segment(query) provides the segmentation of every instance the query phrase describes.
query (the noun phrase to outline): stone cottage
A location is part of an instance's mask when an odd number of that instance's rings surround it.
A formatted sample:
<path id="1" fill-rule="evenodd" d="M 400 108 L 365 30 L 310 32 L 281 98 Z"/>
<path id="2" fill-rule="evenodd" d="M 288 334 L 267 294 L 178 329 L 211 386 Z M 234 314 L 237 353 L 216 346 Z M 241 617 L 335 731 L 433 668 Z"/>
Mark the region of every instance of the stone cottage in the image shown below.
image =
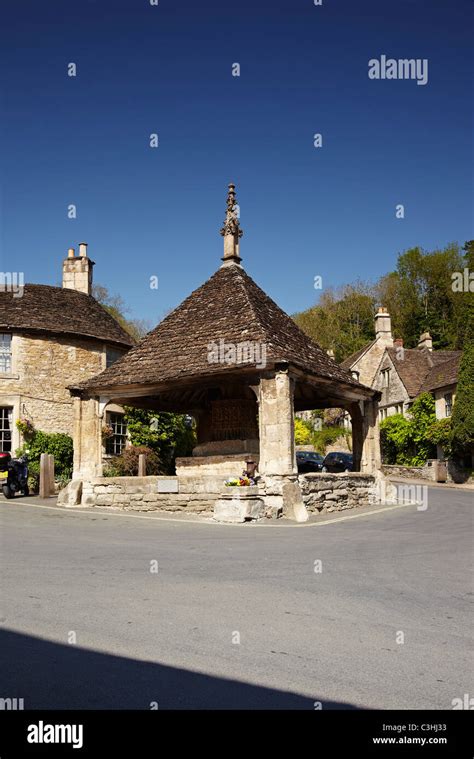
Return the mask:
<path id="1" fill-rule="evenodd" d="M 67 386 L 80 378 L 85 380 L 110 366 L 134 344 L 134 340 L 120 325 L 92 296 L 93 270 L 94 262 L 87 256 L 87 244 L 80 243 L 78 257 L 72 247 L 63 263 L 62 288 L 37 284 L 26 284 L 22 292 L 15 294 L 3 288 L 0 292 L 0 450 L 13 452 L 23 441 L 15 423 L 20 419 L 29 420 L 36 429 L 48 432 L 61 432 L 73 435 L 73 404 Z M 110 410 L 110 423 L 120 432 L 110 443 L 122 446 L 123 432 L 120 423 L 122 409 L 118 407 Z"/>
<path id="2" fill-rule="evenodd" d="M 339 406 L 347 409 L 352 418 L 354 468 L 369 476 L 381 469 L 377 417 L 377 392 L 356 380 L 317 345 L 255 283 L 244 270 L 240 253 L 241 228 L 237 214 L 234 185 L 230 185 L 223 229 L 224 251 L 221 267 L 139 343 L 112 366 L 87 381 L 70 383 L 75 407 L 74 449 L 74 480 L 82 483 L 82 504 L 87 505 L 120 503 L 120 507 L 137 499 L 175 509 L 179 496 L 185 505 L 193 499 L 218 498 L 226 476 L 241 473 L 250 457 L 258 466 L 260 493 L 267 507 L 289 509 L 301 503 L 302 493 L 297 473 L 294 439 L 294 412 L 301 410 Z M 197 421 L 197 445 L 191 457 L 177 460 L 176 479 L 160 486 L 153 477 L 149 482 L 113 482 L 102 477 L 101 431 L 110 403 L 130 405 L 155 410 L 190 414 Z M 162 490 L 169 486 L 169 496 Z"/>
<path id="3" fill-rule="evenodd" d="M 380 308 L 375 317 L 375 340 L 344 360 L 340 365 L 362 382 L 380 392 L 379 413 L 380 421 L 396 413 L 406 415 L 417 396 L 424 392 L 431 392 L 435 399 L 437 418 L 450 417 L 455 398 L 461 351 L 443 350 L 434 351 L 430 334 L 426 332 L 421 335 L 416 349 L 403 348 L 403 339 L 393 339 L 390 315 L 386 308 Z"/>

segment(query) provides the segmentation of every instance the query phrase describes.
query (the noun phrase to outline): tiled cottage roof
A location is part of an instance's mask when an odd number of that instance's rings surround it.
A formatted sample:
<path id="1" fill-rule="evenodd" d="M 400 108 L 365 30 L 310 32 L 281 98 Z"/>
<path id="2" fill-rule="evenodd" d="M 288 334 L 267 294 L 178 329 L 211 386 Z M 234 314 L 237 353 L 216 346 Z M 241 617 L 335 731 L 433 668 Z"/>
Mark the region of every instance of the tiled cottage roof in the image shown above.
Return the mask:
<path id="1" fill-rule="evenodd" d="M 458 379 L 459 367 L 461 356 L 461 352 L 455 352 L 458 354 L 449 360 L 442 363 L 438 363 L 432 367 L 425 378 L 420 392 L 431 391 L 443 387 L 456 384 Z"/>
<path id="2" fill-rule="evenodd" d="M 15 297 L 12 292 L 0 292 L 0 331 L 46 332 L 60 335 L 65 334 L 93 338 L 106 342 L 129 347 L 135 344 L 133 339 L 107 311 L 92 297 L 76 290 L 36 284 L 26 284 L 21 297 Z"/>
<path id="3" fill-rule="evenodd" d="M 460 351 L 431 351 L 420 349 L 405 349 L 401 351 L 397 348 L 388 348 L 387 352 L 403 383 L 410 398 L 415 398 L 420 392 L 431 391 L 435 387 L 428 378 L 432 375 L 433 370 L 437 369 L 439 376 L 443 376 L 443 368 L 446 363 L 459 362 Z M 452 366 L 450 372 L 455 377 L 452 382 L 457 382 L 457 372 Z M 437 376 L 435 372 L 433 376 Z"/>
<path id="4" fill-rule="evenodd" d="M 188 297 L 134 348 L 113 365 L 81 386 L 100 389 L 109 386 L 133 384 L 155 384 L 189 378 L 207 376 L 235 370 L 235 365 L 208 362 L 208 345 L 222 340 L 233 345 L 248 341 L 266 346 L 266 366 L 286 361 L 312 374 L 357 387 L 361 387 L 347 372 L 336 364 L 322 349 L 300 330 L 293 320 L 264 293 L 239 265 L 232 264 L 219 268 L 214 275 Z"/>

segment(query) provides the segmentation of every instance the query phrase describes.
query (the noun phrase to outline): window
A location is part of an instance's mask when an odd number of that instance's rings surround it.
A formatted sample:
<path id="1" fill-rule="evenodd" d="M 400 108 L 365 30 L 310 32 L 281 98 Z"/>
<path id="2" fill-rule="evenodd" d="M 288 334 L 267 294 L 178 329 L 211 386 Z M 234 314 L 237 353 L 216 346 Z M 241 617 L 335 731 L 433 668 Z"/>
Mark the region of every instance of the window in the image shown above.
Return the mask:
<path id="1" fill-rule="evenodd" d="M 360 372 L 354 370 L 351 373 L 354 380 L 359 381 Z"/>
<path id="2" fill-rule="evenodd" d="M 110 367 L 114 363 L 123 356 L 123 351 L 117 350 L 108 346 L 106 349 L 106 368 Z"/>
<path id="3" fill-rule="evenodd" d="M 383 387 L 388 388 L 390 384 L 390 369 L 388 368 L 381 371 L 382 388 Z"/>
<path id="4" fill-rule="evenodd" d="M 0 373 L 10 373 L 12 369 L 12 360 L 11 339 L 11 335 L 4 333 L 0 333 Z"/>
<path id="5" fill-rule="evenodd" d="M 12 446 L 12 439 L 11 435 L 13 416 L 13 409 L 10 407 L 0 407 L 0 451 L 5 452 L 11 452 Z"/>
<path id="6" fill-rule="evenodd" d="M 450 417 L 452 413 L 452 393 L 448 393 L 444 395 L 445 407 L 445 415 L 446 417 Z"/>
<path id="7" fill-rule="evenodd" d="M 108 413 L 108 425 L 111 429 L 113 434 L 106 440 L 106 453 L 112 455 L 120 455 L 125 447 L 127 436 L 127 426 L 125 421 L 124 414 L 116 413 Z"/>

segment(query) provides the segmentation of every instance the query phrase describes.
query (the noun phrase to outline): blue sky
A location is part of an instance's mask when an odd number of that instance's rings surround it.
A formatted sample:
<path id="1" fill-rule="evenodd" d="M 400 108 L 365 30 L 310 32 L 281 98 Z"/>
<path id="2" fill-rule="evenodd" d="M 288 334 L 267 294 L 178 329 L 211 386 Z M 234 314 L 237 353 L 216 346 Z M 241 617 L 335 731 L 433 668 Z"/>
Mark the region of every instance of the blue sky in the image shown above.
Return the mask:
<path id="1" fill-rule="evenodd" d="M 472 238 L 472 129 L 470 75 L 472 64 L 472 4 L 466 0 L 324 0 L 320 7 L 308 0 L 242 0 L 232 3 L 203 0 L 160 0 L 157 8 L 145 0 L 24 0 L 3 11 L 2 68 L 2 270 L 23 270 L 27 281 L 58 285 L 66 249 L 86 240 L 95 263 L 95 280 L 125 298 L 133 316 L 155 323 L 215 271 L 222 255 L 221 227 L 228 181 L 235 181 L 241 210 L 243 266 L 289 314 L 312 305 L 317 300 L 313 277 L 322 275 L 324 288 L 363 278 L 372 279 L 394 268 L 398 252 L 416 245 L 429 249 Z M 395 58 L 428 58 L 429 80 L 424 87 L 411 80 L 369 80 L 368 61 L 383 54 Z M 149 148 L 149 134 L 159 134 L 159 148 Z M 395 218 L 395 205 L 405 204 L 405 219 Z M 314 133 L 323 133 L 323 148 L 313 147 Z M 66 76 L 69 62 L 77 63 L 77 77 Z M 69 203 L 77 206 L 77 219 L 66 217 Z M 159 276 L 159 290 L 149 289 L 149 277 Z M 240 78 L 231 76 L 234 62 L 241 64 Z"/>

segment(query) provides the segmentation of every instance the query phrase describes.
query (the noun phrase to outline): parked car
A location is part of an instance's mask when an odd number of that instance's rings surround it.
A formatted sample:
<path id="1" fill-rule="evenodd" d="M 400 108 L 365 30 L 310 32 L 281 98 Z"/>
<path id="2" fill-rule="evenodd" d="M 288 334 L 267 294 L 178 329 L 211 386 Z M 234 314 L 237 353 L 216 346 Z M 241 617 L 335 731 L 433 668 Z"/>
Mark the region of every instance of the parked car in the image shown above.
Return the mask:
<path id="1" fill-rule="evenodd" d="M 345 452 L 332 452 L 327 454 L 322 463 L 322 472 L 336 472 L 353 471 L 353 458 L 352 454 Z"/>
<path id="2" fill-rule="evenodd" d="M 297 467 L 299 473 L 318 472 L 322 471 L 323 457 L 321 454 L 309 451 L 297 451 L 296 454 Z"/>

